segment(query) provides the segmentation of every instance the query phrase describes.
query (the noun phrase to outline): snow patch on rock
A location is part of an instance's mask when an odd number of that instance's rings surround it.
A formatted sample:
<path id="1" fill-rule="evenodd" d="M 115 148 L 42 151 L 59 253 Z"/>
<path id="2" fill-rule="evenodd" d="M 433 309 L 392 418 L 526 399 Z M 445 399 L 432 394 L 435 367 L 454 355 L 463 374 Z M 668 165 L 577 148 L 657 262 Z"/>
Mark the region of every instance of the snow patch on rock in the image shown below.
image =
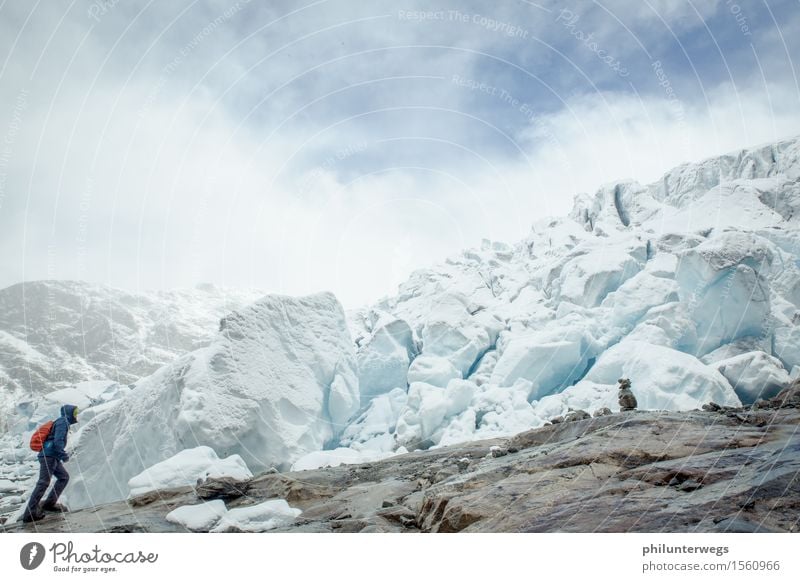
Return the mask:
<path id="1" fill-rule="evenodd" d="M 290 507 L 286 501 L 281 499 L 275 499 L 256 505 L 231 509 L 224 514 L 216 526 L 211 529 L 212 532 L 263 532 L 291 523 L 303 512 L 299 509 Z"/>
<path id="2" fill-rule="evenodd" d="M 216 525 L 227 511 L 225 504 L 222 500 L 213 500 L 196 505 L 182 506 L 177 508 L 166 515 L 166 520 L 176 524 L 181 525 L 190 531 L 208 531 Z"/>
<path id="3" fill-rule="evenodd" d="M 220 459 L 212 448 L 205 446 L 190 449 L 186 449 L 169 458 L 150 467 L 132 478 L 128 482 L 130 493 L 129 497 L 135 497 L 151 491 L 186 486 L 194 486 L 199 481 L 204 481 L 210 478 L 218 478 L 227 477 L 239 480 L 244 480 L 252 478 L 252 474 L 245 463 L 239 455 L 232 455 L 224 459 Z"/>
<path id="4" fill-rule="evenodd" d="M 286 501 L 281 499 L 273 499 L 260 504 L 228 510 L 222 500 L 216 500 L 195 505 L 178 507 L 166 516 L 167 521 L 181 525 L 191 531 L 232 532 L 263 532 L 285 525 L 290 524 L 303 512 L 299 509 L 290 507 Z"/>

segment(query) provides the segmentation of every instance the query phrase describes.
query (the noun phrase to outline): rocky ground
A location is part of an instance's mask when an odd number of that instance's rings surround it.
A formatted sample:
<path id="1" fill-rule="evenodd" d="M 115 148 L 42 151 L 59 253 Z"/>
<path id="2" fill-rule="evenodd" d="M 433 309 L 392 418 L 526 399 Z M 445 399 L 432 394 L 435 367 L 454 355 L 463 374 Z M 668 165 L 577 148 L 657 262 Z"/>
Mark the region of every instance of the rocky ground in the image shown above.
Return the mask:
<path id="1" fill-rule="evenodd" d="M 508 438 L 483 441 L 402 455 L 380 462 L 290 473 L 265 473 L 248 482 L 210 482 L 198 487 L 154 492 L 135 499 L 48 518 L 35 524 L 6 524 L 3 531 L 78 532 L 159 532 L 184 531 L 164 518 L 174 507 L 198 503 L 199 499 L 224 498 L 230 509 L 281 497 L 304 512 L 292 525 L 271 531 L 294 532 L 795 532 L 800 528 L 800 388 L 797 384 L 777 397 L 749 408 L 733 409 L 707 405 L 703 411 L 681 412 L 635 411 L 560 422 Z"/>

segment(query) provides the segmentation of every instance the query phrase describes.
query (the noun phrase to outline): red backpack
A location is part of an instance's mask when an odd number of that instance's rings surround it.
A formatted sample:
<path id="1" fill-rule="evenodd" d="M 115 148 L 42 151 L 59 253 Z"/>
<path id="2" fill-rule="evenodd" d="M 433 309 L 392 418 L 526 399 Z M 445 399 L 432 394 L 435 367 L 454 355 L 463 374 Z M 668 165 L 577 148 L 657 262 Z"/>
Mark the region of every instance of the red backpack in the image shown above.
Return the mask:
<path id="1" fill-rule="evenodd" d="M 55 421 L 48 421 L 39 427 L 32 435 L 30 441 L 30 448 L 34 451 L 38 452 L 42 451 L 44 444 L 48 437 Z"/>

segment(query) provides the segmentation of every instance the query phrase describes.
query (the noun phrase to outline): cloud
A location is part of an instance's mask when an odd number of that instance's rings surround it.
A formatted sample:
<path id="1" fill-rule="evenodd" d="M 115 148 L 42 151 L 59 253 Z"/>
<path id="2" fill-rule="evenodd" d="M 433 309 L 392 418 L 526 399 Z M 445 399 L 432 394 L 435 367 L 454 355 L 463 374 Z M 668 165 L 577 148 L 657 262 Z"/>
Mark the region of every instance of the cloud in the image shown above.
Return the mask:
<path id="1" fill-rule="evenodd" d="M 549 115 L 529 127 L 519 142 L 526 154 L 525 158 L 481 164 L 477 158 L 451 168 L 449 173 L 436 169 L 379 174 L 351 185 L 339 183 L 329 175 L 318 191 L 328 193 L 333 201 L 316 215 L 305 233 L 310 243 L 296 263 L 318 266 L 307 271 L 306 280 L 317 285 L 333 281 L 343 298 L 352 306 L 391 292 L 399 281 L 394 275 L 399 263 L 423 267 L 463 248 L 478 245 L 483 237 L 512 242 L 524 236 L 533 222 L 547 215 L 562 215 L 569 211 L 575 193 L 595 191 L 602 183 L 628 178 L 647 183 L 658 180 L 666 171 L 682 163 L 800 134 L 800 118 L 794 113 L 795 93 L 779 86 L 747 88 L 732 99 L 732 86 L 721 86 L 708 93 L 709 106 L 685 105 L 683 120 L 675 119 L 675 108 L 665 99 L 653 98 L 641 99 L 625 94 L 607 94 L 572 98 L 563 111 Z M 769 90 L 771 101 L 764 97 Z"/>
<path id="2" fill-rule="evenodd" d="M 563 110 L 548 116 L 540 126 L 531 126 L 522 140 L 537 151 L 536 158 L 541 164 L 555 147 L 569 162 L 568 172 L 541 169 L 553 186 L 554 197 L 561 202 L 559 210 L 563 212 L 567 192 L 591 191 L 602 183 L 617 179 L 632 178 L 647 183 L 656 180 L 671 167 L 749 146 L 793 136 L 800 133 L 800 118 L 796 114 L 797 95 L 786 85 L 751 86 L 738 91 L 731 84 L 724 84 L 707 91 L 707 103 L 687 103 L 671 101 L 666 95 L 644 97 L 620 93 L 606 93 L 575 97 Z"/>
<path id="3" fill-rule="evenodd" d="M 1 285 L 43 277 L 83 278 L 129 288 L 189 286 L 204 280 L 297 295 L 330 288 L 351 308 L 392 292 L 409 273 L 487 238 L 512 241 L 524 235 L 537 217 L 568 212 L 574 194 L 626 176 L 648 182 L 676 164 L 800 132 L 790 39 L 786 48 L 770 21 L 754 35 L 752 49 L 736 28 L 721 49 L 759 56 L 738 61 L 730 75 L 719 62 L 698 62 L 695 76 L 672 33 L 687 47 L 708 42 L 705 20 L 737 27 L 722 3 L 690 3 L 580 4 L 580 27 L 629 68 L 630 76 L 620 77 L 588 45 L 555 21 L 560 4 L 445 2 L 443 18 L 400 18 L 400 11 L 429 11 L 425 3 L 331 3 L 241 3 L 216 1 L 181 5 L 113 3 L 95 21 L 84 6 L 41 5 L 35 10 L 14 3 L 1 9 L 0 53 L 7 64 L 0 79 L 0 140 L 7 135 L 21 91 L 26 100 L 5 166 L 0 166 Z M 772 6 L 788 34 L 799 23 Z M 651 64 L 657 58 L 664 63 L 660 74 Z"/>

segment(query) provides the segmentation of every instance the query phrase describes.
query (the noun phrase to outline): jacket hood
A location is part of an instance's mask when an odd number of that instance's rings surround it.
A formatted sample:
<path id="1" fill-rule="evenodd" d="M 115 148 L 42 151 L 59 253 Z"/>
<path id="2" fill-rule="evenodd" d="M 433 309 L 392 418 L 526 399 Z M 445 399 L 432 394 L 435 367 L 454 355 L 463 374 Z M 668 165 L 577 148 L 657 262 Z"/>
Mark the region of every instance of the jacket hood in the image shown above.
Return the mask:
<path id="1" fill-rule="evenodd" d="M 72 405 L 65 405 L 61 407 L 61 416 L 66 417 L 71 425 L 77 423 L 77 420 L 74 413 L 78 406 Z"/>

